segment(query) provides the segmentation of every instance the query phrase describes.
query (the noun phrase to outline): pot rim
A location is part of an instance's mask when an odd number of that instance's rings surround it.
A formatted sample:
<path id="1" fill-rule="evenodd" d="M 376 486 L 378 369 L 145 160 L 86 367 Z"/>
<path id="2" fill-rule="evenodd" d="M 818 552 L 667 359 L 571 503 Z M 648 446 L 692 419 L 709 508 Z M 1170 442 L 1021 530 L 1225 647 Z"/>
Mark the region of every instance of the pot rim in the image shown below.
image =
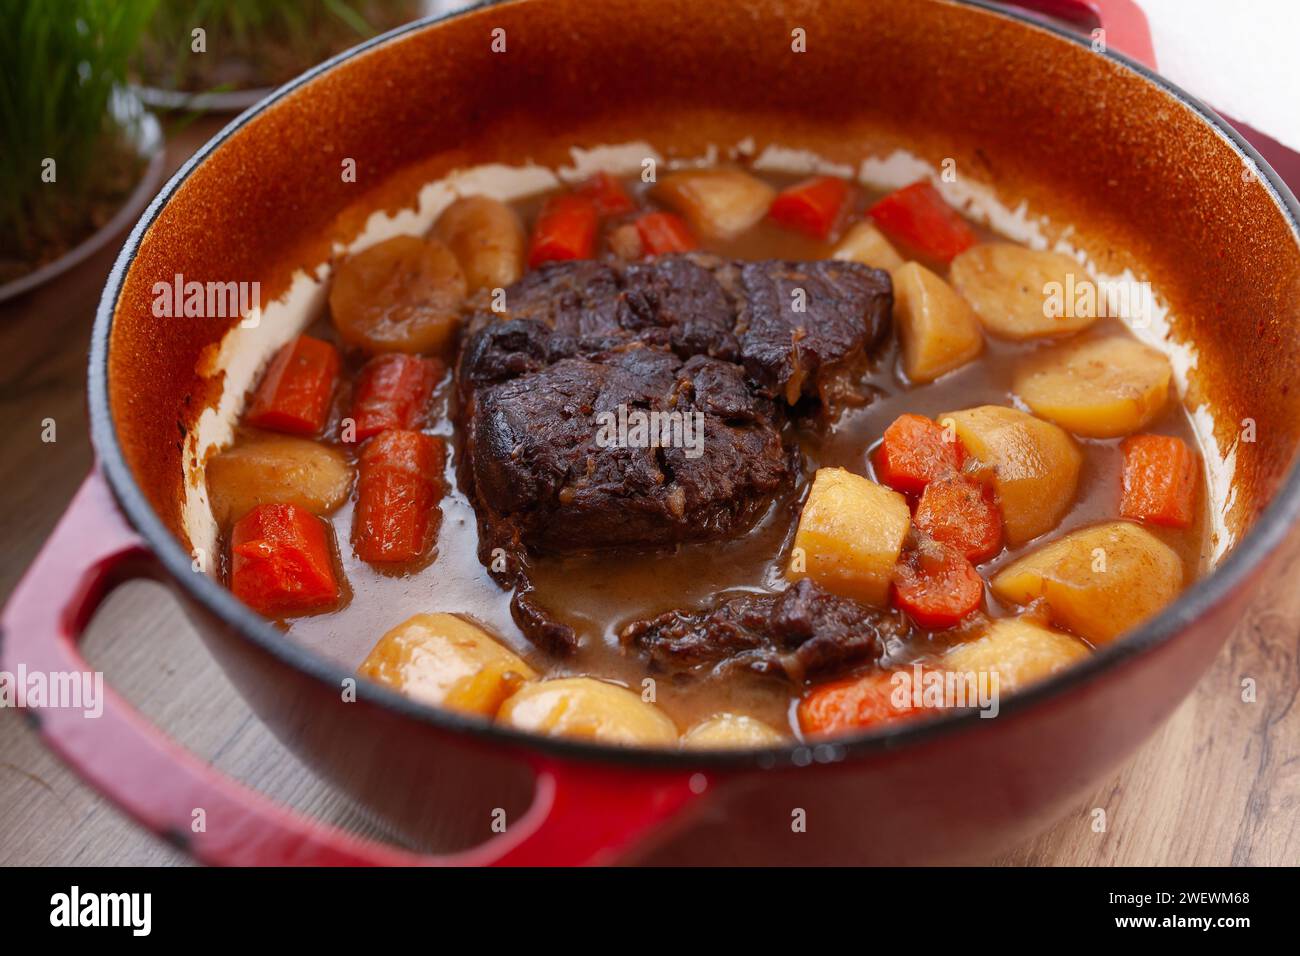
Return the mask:
<path id="1" fill-rule="evenodd" d="M 509 0 L 488 0 L 464 10 L 421 18 L 370 39 L 315 66 L 235 118 L 185 162 L 160 191 L 133 228 L 110 271 L 93 325 L 88 372 L 88 396 L 92 445 L 117 502 L 162 565 L 190 599 L 282 663 L 337 689 L 357 674 L 290 640 L 213 578 L 192 572 L 192 559 L 146 501 L 123 456 L 110 412 L 107 380 L 109 335 L 120 290 L 143 236 L 190 174 L 246 123 L 324 73 L 379 44 Z M 968 709 L 822 742 L 797 742 L 757 750 L 697 751 L 621 747 L 532 734 L 415 701 L 370 680 L 357 680 L 357 698 L 444 731 L 465 735 L 478 742 L 519 752 L 628 768 L 735 771 L 808 766 L 879 755 L 971 729 L 982 723 L 978 711 Z M 1119 640 L 1102 647 L 1084 661 L 1000 702 L 1000 717 L 1018 716 L 1168 642 L 1233 593 L 1281 542 L 1300 513 L 1300 462 L 1294 461 L 1271 502 L 1221 564 L 1152 619 Z M 1213 110 L 1160 75 L 1124 55 L 1109 49 L 1100 53 L 1165 92 L 1198 117 L 1257 169 L 1300 246 L 1300 202 L 1256 150 Z M 962 4 L 1087 47 L 1088 40 L 1057 26 L 983 0 L 959 0 Z"/>

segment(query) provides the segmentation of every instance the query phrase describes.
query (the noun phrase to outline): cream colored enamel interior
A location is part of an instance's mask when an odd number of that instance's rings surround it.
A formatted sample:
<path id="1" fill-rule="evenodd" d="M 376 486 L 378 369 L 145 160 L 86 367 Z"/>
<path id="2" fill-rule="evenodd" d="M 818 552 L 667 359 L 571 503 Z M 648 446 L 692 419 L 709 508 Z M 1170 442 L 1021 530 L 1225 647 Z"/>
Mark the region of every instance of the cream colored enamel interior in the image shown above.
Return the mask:
<path id="1" fill-rule="evenodd" d="M 392 214 L 376 211 L 353 242 L 335 249 L 336 256 L 353 253 L 398 234 L 420 235 L 428 231 L 446 206 L 460 196 L 481 195 L 511 201 L 571 183 L 603 169 L 617 175 L 640 174 L 649 160 L 675 168 L 713 165 L 720 156 L 752 158 L 753 167 L 763 170 L 853 176 L 853 170 L 806 150 L 769 144 L 756 158 L 754 142 L 749 138 L 727 148 L 711 146 L 703 155 L 668 161 L 646 142 L 572 150 L 572 164 L 554 170 L 537 165 L 511 166 L 493 163 L 462 170 L 422 187 L 415 207 Z M 225 371 L 224 390 L 217 405 L 204 411 L 189 437 L 182 522 L 193 546 L 211 556 L 217 544 L 217 528 L 208 503 L 204 470 L 205 455 L 230 443 L 245 397 L 270 355 L 309 324 L 323 307 L 332 264 L 323 262 L 314 276 L 299 272 L 287 293 L 225 336 L 207 374 Z M 1133 274 L 1109 275 L 1098 272 L 1087 251 L 1069 243 L 1070 227 L 1055 231 L 1046 217 L 1033 215 L 1025 202 L 1010 208 L 988 186 L 959 176 L 947 181 L 933 165 L 909 152 L 898 150 L 886 156 L 866 158 L 857 171 L 857 180 L 875 189 L 895 189 L 928 178 L 949 203 L 1002 236 L 1040 250 L 1049 246 L 1048 234 L 1060 236 L 1051 247 L 1078 260 L 1093 277 L 1103 283 L 1134 282 Z M 1235 448 L 1223 454 L 1217 443 L 1211 409 L 1203 404 L 1191 410 L 1191 419 L 1202 448 L 1212 512 L 1210 564 L 1214 565 L 1235 541 L 1226 519 L 1234 502 Z M 1146 321 L 1136 321 L 1121 308 L 1118 313 L 1140 339 L 1164 351 L 1172 361 L 1179 397 L 1186 398 L 1189 372 L 1198 364 L 1194 346 L 1172 339 L 1169 311 L 1157 296 L 1145 306 Z"/>
<path id="2" fill-rule="evenodd" d="M 200 564 L 210 572 L 217 563 L 209 558 L 216 553 L 218 529 L 210 508 L 205 477 L 205 464 L 208 454 L 226 446 L 233 439 L 233 428 L 242 412 L 245 394 L 255 381 L 267 359 L 298 332 L 323 306 L 326 298 L 328 267 L 322 264 L 313 276 L 302 270 L 294 276 L 288 292 L 265 307 L 253 310 L 223 338 L 213 356 L 197 370 L 207 378 L 225 372 L 221 395 L 216 405 L 204 410 L 187 436 L 181 522 L 197 558 L 204 557 Z"/>

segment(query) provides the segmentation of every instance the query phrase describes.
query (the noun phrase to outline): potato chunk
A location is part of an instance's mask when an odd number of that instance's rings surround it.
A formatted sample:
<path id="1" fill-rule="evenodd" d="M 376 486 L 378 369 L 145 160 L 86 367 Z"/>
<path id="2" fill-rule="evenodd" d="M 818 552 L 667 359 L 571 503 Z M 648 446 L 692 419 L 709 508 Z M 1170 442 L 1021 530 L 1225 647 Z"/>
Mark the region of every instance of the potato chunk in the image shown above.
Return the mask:
<path id="1" fill-rule="evenodd" d="M 1081 300 L 1071 292 L 1092 281 L 1081 264 L 1064 254 L 1034 250 L 1010 243 L 977 244 L 952 259 L 950 277 L 956 289 L 971 306 L 988 331 L 1003 338 L 1019 340 L 1072 333 L 1093 324 L 1097 316 L 1096 287 L 1092 286 L 1092 297 Z M 1049 295 L 1052 289 L 1058 290 L 1055 297 Z"/>
<path id="2" fill-rule="evenodd" d="M 456 257 L 464 273 L 469 290 L 504 288 L 519 279 L 523 272 L 526 241 L 523 226 L 516 212 L 505 203 L 483 196 L 471 196 L 456 200 L 442 212 L 434 228 L 434 235 L 448 247 Z"/>
<path id="3" fill-rule="evenodd" d="M 387 685 L 417 700 L 459 711 L 494 716 L 503 702 L 527 682 L 536 679 L 537 674 L 525 661 L 474 624 L 449 613 L 416 614 L 384 634 L 358 669 L 358 673 Z"/>
<path id="4" fill-rule="evenodd" d="M 904 261 L 881 231 L 870 221 L 863 221 L 852 226 L 833 250 L 832 259 L 857 262 L 875 268 L 891 272 L 904 265 Z"/>
<path id="5" fill-rule="evenodd" d="M 1012 546 L 1023 543 L 1054 528 L 1073 501 L 1083 456 L 1068 434 L 1055 425 L 1010 407 L 986 405 L 939 416 L 937 420 L 942 427 L 951 422 L 960 441 L 971 456 L 993 469 L 994 485 L 1002 512 L 1006 542 Z"/>
<path id="6" fill-rule="evenodd" d="M 997 673 L 999 691 L 1008 693 L 1054 674 L 1088 655 L 1090 650 L 1078 639 L 1025 618 L 998 619 L 979 638 L 951 649 L 942 659 L 941 666 L 945 670 L 966 673 Z"/>
<path id="7" fill-rule="evenodd" d="M 1003 569 L 990 581 L 993 592 L 1002 601 L 1023 605 L 1040 597 L 1047 603 L 1052 621 L 1095 644 L 1107 642 L 1152 616 L 1174 599 L 1182 587 L 1183 569 L 1178 554 L 1138 524 L 1120 521 L 1080 529 L 1034 551 Z"/>
<path id="8" fill-rule="evenodd" d="M 881 607 L 887 603 L 891 576 L 910 524 L 910 510 L 903 495 L 840 468 L 819 468 L 800 516 L 787 575 L 793 579 L 808 576 L 829 591 Z"/>
<path id="9" fill-rule="evenodd" d="M 748 716 L 729 713 L 719 713 L 693 726 L 681 739 L 681 747 L 689 749 L 722 749 L 758 747 L 779 743 L 784 737 L 768 724 Z"/>
<path id="10" fill-rule="evenodd" d="M 353 469 L 340 451 L 314 440 L 286 437 L 253 440 L 227 449 L 208 460 L 205 467 L 209 497 L 214 518 L 220 527 L 226 527 L 259 505 L 276 503 L 293 504 L 319 515 L 330 514 L 344 502 L 352 485 Z"/>
<path id="11" fill-rule="evenodd" d="M 678 732 L 674 723 L 659 709 L 624 687 L 587 677 L 555 679 L 527 685 L 503 703 L 498 720 L 517 729 L 554 736 L 577 737 L 611 744 L 635 746 L 671 745 L 677 742 Z"/>
<path id="12" fill-rule="evenodd" d="M 653 192 L 654 198 L 683 215 L 690 223 L 695 233 L 707 239 L 726 240 L 734 238 L 754 225 L 765 216 L 776 194 L 772 187 L 753 176 L 740 170 L 728 168 L 685 169 L 662 177 Z"/>
<path id="13" fill-rule="evenodd" d="M 916 262 L 909 262 L 893 271 L 894 304 L 893 316 L 901 342 L 903 371 L 912 382 L 928 383 L 975 358 L 983 349 L 983 336 L 979 324 L 969 306 L 938 276 Z"/>
<path id="14" fill-rule="evenodd" d="M 338 265 L 328 297 L 332 319 L 342 339 L 349 345 L 372 353 L 395 351 L 410 353 L 448 353 L 453 346 L 460 322 L 459 308 L 466 293 L 466 281 L 456 258 L 448 247 L 437 240 L 398 235 L 349 257 Z"/>
<path id="15" fill-rule="evenodd" d="M 1109 438 L 1130 434 L 1145 427 L 1161 413 L 1167 404 L 1172 367 L 1164 354 L 1127 336 L 1118 335 L 1054 347 L 1032 355 L 1016 370 L 1013 389 L 1035 413 L 1082 437 Z"/>

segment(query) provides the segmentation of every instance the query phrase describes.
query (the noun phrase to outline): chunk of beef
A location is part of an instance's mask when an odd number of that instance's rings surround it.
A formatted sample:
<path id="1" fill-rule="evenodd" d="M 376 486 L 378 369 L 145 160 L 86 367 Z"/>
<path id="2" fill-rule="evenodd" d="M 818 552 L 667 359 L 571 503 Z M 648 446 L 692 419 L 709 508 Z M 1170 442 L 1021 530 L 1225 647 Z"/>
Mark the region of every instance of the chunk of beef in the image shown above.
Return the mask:
<path id="1" fill-rule="evenodd" d="M 705 257 L 665 256 L 624 267 L 621 320 L 623 327 L 633 332 L 659 332 L 658 337 L 666 333 L 667 341 L 675 352 L 683 356 L 705 355 L 735 363 L 739 355 L 739 345 L 735 332 L 735 305 L 712 270 L 705 267 L 713 261 Z"/>
<path id="2" fill-rule="evenodd" d="M 705 610 L 678 610 L 625 626 L 620 635 L 623 643 L 666 671 L 716 674 L 744 669 L 758 674 L 782 676 L 798 684 L 808 677 L 827 674 L 883 657 L 886 641 L 906 635 L 907 623 L 893 612 L 879 610 L 825 591 L 808 579 L 802 579 L 780 593 L 747 593 L 724 598 Z"/>
<path id="3" fill-rule="evenodd" d="M 505 291 L 505 314 L 478 310 L 470 317 L 457 373 L 461 482 L 479 514 L 481 557 L 503 585 L 516 587 L 515 618 L 528 635 L 561 647 L 572 641 L 537 602 L 527 577 L 527 554 L 626 548 L 651 548 L 727 537 L 746 530 L 778 493 L 791 487 L 798 472 L 798 451 L 783 427 L 793 404 L 806 395 L 818 396 L 821 380 L 862 363 L 886 324 L 890 306 L 889 276 L 854 263 L 735 262 L 695 253 L 626 264 L 585 261 L 553 264 L 529 274 Z"/>
<path id="4" fill-rule="evenodd" d="M 602 351 L 626 342 L 629 337 L 619 324 L 620 290 L 618 273 L 606 263 L 589 260 L 551 264 L 527 273 L 516 283 L 505 290 L 506 315 L 512 319 L 530 320 L 546 326 L 554 354 L 561 355 Z"/>
<path id="5" fill-rule="evenodd" d="M 869 350 L 884 328 L 892 303 L 892 288 L 882 273 L 837 260 L 801 263 L 771 262 L 745 263 L 740 269 L 741 306 L 738 321 L 741 332 L 741 357 L 747 372 L 769 394 L 782 397 L 793 406 L 802 396 L 819 396 L 839 372 L 862 371 Z"/>
<path id="6" fill-rule="evenodd" d="M 468 340 L 461 353 L 459 378 L 463 398 L 472 400 L 476 389 L 481 386 L 494 384 L 537 372 L 553 361 L 567 356 L 551 352 L 555 342 L 551 328 L 540 321 L 526 318 L 517 318 L 500 321 L 486 321 Z"/>
<path id="7" fill-rule="evenodd" d="M 830 260 L 804 263 L 779 261 L 737 262 L 702 253 L 663 256 L 630 265 L 589 261 L 554 263 L 529 273 L 505 292 L 506 310 L 502 316 L 481 309 L 471 318 L 463 374 L 473 384 L 522 373 L 502 365 L 516 355 L 494 327 L 505 326 L 524 355 L 549 362 L 575 355 L 593 355 L 634 342 L 669 348 L 683 358 L 701 354 L 741 364 L 755 385 L 770 396 L 793 404 L 802 396 L 818 397 L 818 384 L 838 371 L 861 366 L 887 327 L 893 297 L 888 274 L 856 263 Z M 517 337 L 523 327 L 529 329 L 529 342 Z M 497 338 L 491 343 L 481 341 L 484 334 Z"/>
<path id="8" fill-rule="evenodd" d="M 682 362 L 673 352 L 637 345 L 595 359 L 568 357 L 540 370 L 479 389 L 465 435 L 475 494 L 486 516 L 513 523 L 529 550 L 548 553 L 619 547 L 651 547 L 720 537 L 750 524 L 772 494 L 788 484 L 796 468 L 790 449 L 781 441 L 779 414 L 771 402 L 747 389 L 739 367 L 699 355 Z M 676 414 L 667 435 L 646 436 L 652 447 L 617 445 L 616 426 L 646 412 Z M 674 439 L 676 427 L 682 440 L 665 448 L 658 439 Z"/>

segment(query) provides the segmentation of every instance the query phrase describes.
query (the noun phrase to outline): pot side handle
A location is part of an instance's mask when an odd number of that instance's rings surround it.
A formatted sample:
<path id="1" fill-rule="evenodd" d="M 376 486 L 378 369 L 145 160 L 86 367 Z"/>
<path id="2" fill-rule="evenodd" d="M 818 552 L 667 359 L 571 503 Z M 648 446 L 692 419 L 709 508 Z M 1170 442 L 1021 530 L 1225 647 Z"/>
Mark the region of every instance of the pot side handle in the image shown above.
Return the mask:
<path id="1" fill-rule="evenodd" d="M 49 700 L 23 707 L 23 712 L 45 742 L 75 770 L 142 825 L 209 864 L 304 866 L 317 865 L 575 865 L 613 861 L 685 808 L 709 784 L 703 775 L 678 772 L 618 771 L 590 765 L 570 764 L 526 754 L 536 773 L 534 800 L 528 811 L 503 833 L 472 849 L 448 855 L 424 854 L 366 840 L 308 818 L 223 775 L 167 737 L 110 688 L 102 688 L 102 714 L 88 717 L 85 707 L 54 707 Z M 86 479 L 0 615 L 0 665 L 8 680 L 19 674 L 77 674 L 93 672 L 76 645 L 95 610 L 115 585 L 134 577 L 165 577 L 144 541 L 124 520 L 98 467 Z M 203 825 L 195 832 L 196 808 L 202 808 Z"/>
<path id="2" fill-rule="evenodd" d="M 1099 28 L 1105 29 L 1106 44 L 1154 71 L 1156 64 L 1153 43 L 1148 23 L 1144 14 L 1134 0 L 1003 0 L 1007 5 L 1038 13 L 1064 21 L 1086 32 Z"/>

